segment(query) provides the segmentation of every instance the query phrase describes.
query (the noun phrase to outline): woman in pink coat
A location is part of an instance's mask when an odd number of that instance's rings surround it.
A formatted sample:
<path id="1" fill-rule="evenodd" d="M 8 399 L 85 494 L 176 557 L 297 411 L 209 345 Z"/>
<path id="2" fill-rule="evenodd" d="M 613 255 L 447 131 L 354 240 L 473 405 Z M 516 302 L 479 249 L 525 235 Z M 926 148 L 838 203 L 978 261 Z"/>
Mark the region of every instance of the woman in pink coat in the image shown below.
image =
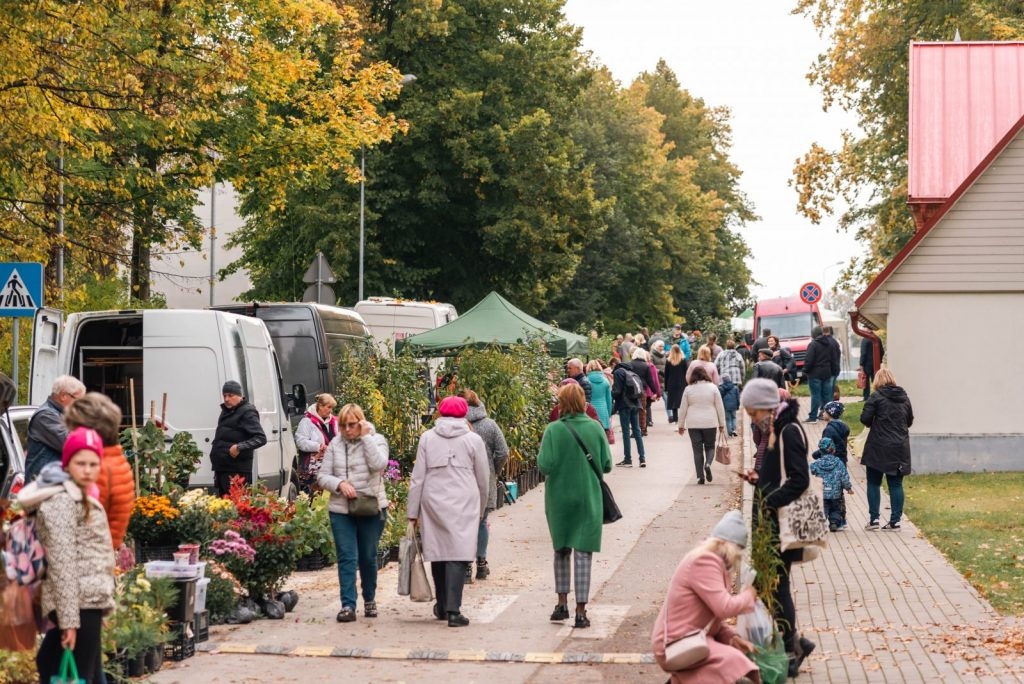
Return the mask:
<path id="1" fill-rule="evenodd" d="M 665 645 L 685 635 L 706 627 L 710 655 L 692 669 L 671 672 L 671 684 L 748 684 L 760 682 L 758 667 L 745 654 L 751 652 L 754 647 L 723 621 L 753 609 L 756 593 L 752 587 L 736 595 L 731 594 L 730 574 L 738 564 L 747 541 L 747 531 L 740 511 L 731 511 L 715 526 L 709 539 L 686 555 L 674 573 L 667 596 L 652 630 L 652 647 L 655 658 L 661 667 L 665 669 Z"/>

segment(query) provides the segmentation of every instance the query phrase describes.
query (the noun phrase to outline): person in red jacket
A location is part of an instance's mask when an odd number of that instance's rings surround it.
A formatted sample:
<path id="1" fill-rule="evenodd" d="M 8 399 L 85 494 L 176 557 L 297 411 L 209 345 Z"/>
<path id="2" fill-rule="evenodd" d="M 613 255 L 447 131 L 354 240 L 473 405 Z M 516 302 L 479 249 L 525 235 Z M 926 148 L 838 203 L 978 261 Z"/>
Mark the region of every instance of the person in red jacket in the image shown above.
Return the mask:
<path id="1" fill-rule="evenodd" d="M 122 415 L 120 408 L 105 395 L 97 392 L 89 392 L 65 409 L 65 421 L 70 431 L 80 427 L 90 427 L 99 434 L 103 442 L 103 451 L 100 473 L 96 481 L 99 491 L 98 500 L 106 512 L 113 547 L 116 552 L 123 544 L 135 498 L 135 484 L 131 468 L 119 443 L 118 436 Z"/>

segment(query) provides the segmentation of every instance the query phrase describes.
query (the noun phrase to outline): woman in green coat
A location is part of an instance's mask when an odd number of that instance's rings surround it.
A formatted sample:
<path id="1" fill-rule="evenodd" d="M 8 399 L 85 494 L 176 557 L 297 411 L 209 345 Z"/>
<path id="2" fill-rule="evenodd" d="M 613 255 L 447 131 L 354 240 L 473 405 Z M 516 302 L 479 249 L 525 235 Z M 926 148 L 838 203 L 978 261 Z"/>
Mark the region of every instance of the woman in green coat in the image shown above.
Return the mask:
<path id="1" fill-rule="evenodd" d="M 570 579 L 569 555 L 574 552 L 573 572 L 576 607 L 574 628 L 585 628 L 591 625 L 586 613 L 591 577 L 592 554 L 600 550 L 603 519 L 603 504 L 597 471 L 611 472 L 612 462 L 609 446 L 600 424 L 584 414 L 586 404 L 583 389 L 573 382 L 562 387 L 558 390 L 558 403 L 561 419 L 549 424 L 544 433 L 538 457 L 539 470 L 546 475 L 545 490 L 545 512 L 555 552 L 554 561 L 555 585 L 558 601 L 550 619 L 554 621 L 567 620 L 569 616 L 567 601 Z M 593 460 L 589 461 L 576 436 L 583 443 Z"/>

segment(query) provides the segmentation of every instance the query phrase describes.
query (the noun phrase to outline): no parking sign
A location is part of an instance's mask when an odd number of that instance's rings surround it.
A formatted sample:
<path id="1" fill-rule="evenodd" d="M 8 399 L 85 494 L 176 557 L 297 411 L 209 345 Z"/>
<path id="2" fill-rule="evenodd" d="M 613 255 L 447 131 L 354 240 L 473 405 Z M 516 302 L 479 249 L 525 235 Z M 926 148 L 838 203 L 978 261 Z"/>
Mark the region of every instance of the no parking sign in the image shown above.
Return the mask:
<path id="1" fill-rule="evenodd" d="M 809 305 L 817 303 L 822 298 L 822 289 L 817 283 L 809 282 L 801 286 L 799 295 L 801 300 Z"/>

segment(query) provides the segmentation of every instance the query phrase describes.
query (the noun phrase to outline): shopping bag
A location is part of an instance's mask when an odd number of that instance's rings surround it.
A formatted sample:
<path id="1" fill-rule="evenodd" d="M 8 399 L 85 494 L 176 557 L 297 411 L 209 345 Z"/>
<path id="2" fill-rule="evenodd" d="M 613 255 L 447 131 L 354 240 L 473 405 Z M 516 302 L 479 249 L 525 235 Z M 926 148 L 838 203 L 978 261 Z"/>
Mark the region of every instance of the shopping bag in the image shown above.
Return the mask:
<path id="1" fill-rule="evenodd" d="M 415 556 L 410 569 L 410 599 L 415 602 L 426 602 L 433 601 L 433 595 L 430 583 L 428 579 L 422 554 L 417 539 L 413 536 L 413 543 L 415 552 Z"/>
<path id="2" fill-rule="evenodd" d="M 865 389 L 867 384 L 867 376 L 862 368 L 858 369 L 856 381 L 856 387 L 859 389 Z"/>
<path id="3" fill-rule="evenodd" d="M 761 599 L 756 599 L 753 610 L 747 613 L 740 614 L 737 619 L 737 631 L 756 648 L 764 647 L 770 640 L 775 628 L 774 622 Z"/>
<path id="4" fill-rule="evenodd" d="M 408 596 L 411 590 L 410 585 L 413 564 L 416 556 L 415 533 L 415 525 L 408 524 L 406 536 L 400 541 L 399 548 L 399 569 L 397 589 L 398 596 Z"/>
<path id="5" fill-rule="evenodd" d="M 828 521 L 824 514 L 824 503 L 820 492 L 821 484 L 819 478 L 813 478 L 797 499 L 777 509 L 779 538 L 782 551 L 815 546 L 824 548 L 827 544 Z M 778 442 L 780 446 L 780 471 L 785 473 L 785 450 L 783 436 L 780 434 Z M 802 456 L 806 458 L 806 453 Z"/>
<path id="6" fill-rule="evenodd" d="M 35 649 L 36 643 L 37 627 L 33 601 L 34 588 L 20 585 L 14 582 L 8 582 L 0 595 L 0 649 L 11 651 L 30 651 Z"/>
<path id="7" fill-rule="evenodd" d="M 86 684 L 85 680 L 80 678 L 78 672 L 73 652 L 70 648 L 65 648 L 62 659 L 59 674 L 51 676 L 50 680 L 50 684 Z"/>
<path id="8" fill-rule="evenodd" d="M 863 457 L 864 450 L 869 433 L 869 428 L 865 427 L 860 434 L 855 437 L 850 444 L 851 448 L 851 452 L 848 456 L 848 460 L 852 460 L 853 456 Z"/>
<path id="9" fill-rule="evenodd" d="M 755 649 L 752 655 L 752 659 L 759 669 L 762 684 L 784 684 L 788 675 L 789 658 L 780 634 L 776 633 L 769 640 L 768 645 Z"/>
<path id="10" fill-rule="evenodd" d="M 724 465 L 731 465 L 731 449 L 729 445 L 724 431 L 718 431 L 718 437 L 715 452 L 715 461 Z"/>

